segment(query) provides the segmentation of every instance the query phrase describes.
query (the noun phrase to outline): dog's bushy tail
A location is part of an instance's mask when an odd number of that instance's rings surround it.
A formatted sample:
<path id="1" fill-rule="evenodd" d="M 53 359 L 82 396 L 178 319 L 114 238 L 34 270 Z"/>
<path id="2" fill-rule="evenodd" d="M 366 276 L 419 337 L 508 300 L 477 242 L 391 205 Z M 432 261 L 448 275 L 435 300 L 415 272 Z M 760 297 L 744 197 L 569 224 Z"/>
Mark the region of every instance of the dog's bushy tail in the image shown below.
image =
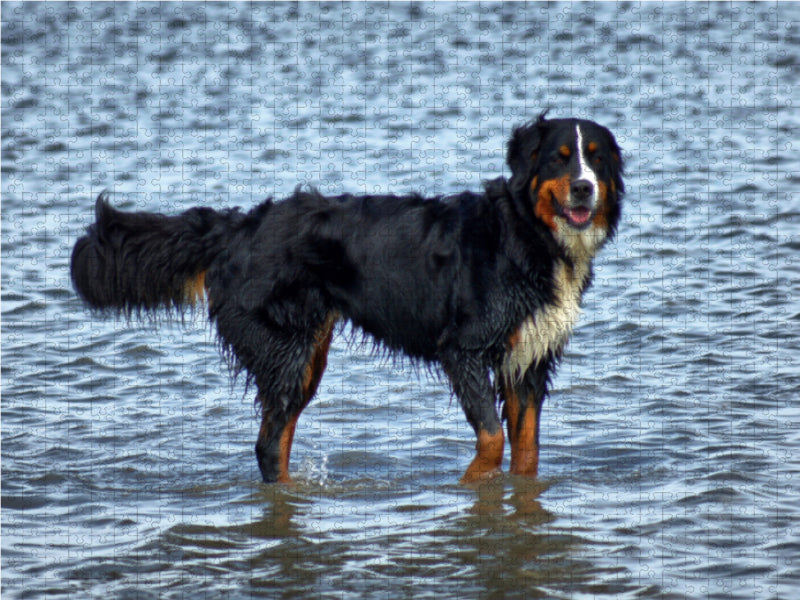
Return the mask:
<path id="1" fill-rule="evenodd" d="M 205 273 L 219 253 L 228 244 L 235 224 L 243 216 L 236 210 L 220 212 L 207 208 L 194 208 L 175 216 L 143 212 L 124 212 L 111 208 L 106 193 L 98 197 L 95 208 L 96 221 L 76 243 L 71 258 L 71 278 L 76 291 L 89 306 L 128 314 L 160 308 L 184 308 L 205 298 Z"/>

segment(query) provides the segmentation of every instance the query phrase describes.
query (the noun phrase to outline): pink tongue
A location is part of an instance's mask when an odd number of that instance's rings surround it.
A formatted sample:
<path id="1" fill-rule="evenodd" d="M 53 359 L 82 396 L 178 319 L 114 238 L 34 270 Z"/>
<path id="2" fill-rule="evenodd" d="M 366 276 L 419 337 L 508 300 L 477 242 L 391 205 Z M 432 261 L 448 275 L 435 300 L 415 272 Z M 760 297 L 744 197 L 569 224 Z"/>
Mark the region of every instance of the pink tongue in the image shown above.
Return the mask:
<path id="1" fill-rule="evenodd" d="M 568 210 L 568 214 L 571 220 L 577 224 L 582 224 L 586 223 L 589 219 L 591 215 L 591 211 L 586 208 L 577 208 Z"/>

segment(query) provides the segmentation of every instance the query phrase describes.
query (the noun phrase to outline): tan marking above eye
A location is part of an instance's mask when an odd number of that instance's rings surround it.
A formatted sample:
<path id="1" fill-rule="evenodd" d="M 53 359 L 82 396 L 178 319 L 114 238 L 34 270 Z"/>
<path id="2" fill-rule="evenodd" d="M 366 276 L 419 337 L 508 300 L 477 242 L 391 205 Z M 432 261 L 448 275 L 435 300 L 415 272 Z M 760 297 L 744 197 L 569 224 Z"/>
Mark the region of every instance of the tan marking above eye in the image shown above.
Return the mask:
<path id="1" fill-rule="evenodd" d="M 559 149 L 559 154 L 565 158 L 568 158 L 571 154 L 571 152 L 568 146 L 564 145 L 562 145 Z"/>
<path id="2" fill-rule="evenodd" d="M 598 148 L 598 144 L 595 142 L 590 142 L 588 145 L 588 150 L 591 154 L 592 153 L 596 152 Z"/>

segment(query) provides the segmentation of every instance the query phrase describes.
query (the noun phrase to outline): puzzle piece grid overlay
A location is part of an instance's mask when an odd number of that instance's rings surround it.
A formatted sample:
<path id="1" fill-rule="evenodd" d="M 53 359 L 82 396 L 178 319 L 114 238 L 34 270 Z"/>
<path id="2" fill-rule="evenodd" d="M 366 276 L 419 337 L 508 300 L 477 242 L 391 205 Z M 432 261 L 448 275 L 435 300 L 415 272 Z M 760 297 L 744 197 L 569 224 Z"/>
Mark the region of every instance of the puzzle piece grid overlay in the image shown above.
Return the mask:
<path id="1" fill-rule="evenodd" d="M 795 3 L 707 4 L 372 3 L 368 4 L 6 3 L 2 3 L 2 584 L 4 597 L 134 596 L 285 597 L 534 597 L 787 598 L 800 583 L 797 484 L 798 298 L 798 160 L 794 157 L 799 11 Z M 474 451 L 471 433 L 442 379 L 376 352 L 356 334 L 343 330 L 318 397 L 302 416 L 293 457 L 298 489 L 264 490 L 251 456 L 258 420 L 241 380 L 232 385 L 202 311 L 159 322 L 102 318 L 84 311 L 72 291 L 67 268 L 71 246 L 92 217 L 93 198 L 105 188 L 121 208 L 175 213 L 196 205 L 249 207 L 269 196 L 284 197 L 300 183 L 327 193 L 419 192 L 430 195 L 480 189 L 481 181 L 506 173 L 503 148 L 512 128 L 548 107 L 552 115 L 594 118 L 615 132 L 625 152 L 628 190 L 619 237 L 597 258 L 595 281 L 544 410 L 541 478 L 528 486 L 507 480 L 480 492 L 454 485 Z"/>

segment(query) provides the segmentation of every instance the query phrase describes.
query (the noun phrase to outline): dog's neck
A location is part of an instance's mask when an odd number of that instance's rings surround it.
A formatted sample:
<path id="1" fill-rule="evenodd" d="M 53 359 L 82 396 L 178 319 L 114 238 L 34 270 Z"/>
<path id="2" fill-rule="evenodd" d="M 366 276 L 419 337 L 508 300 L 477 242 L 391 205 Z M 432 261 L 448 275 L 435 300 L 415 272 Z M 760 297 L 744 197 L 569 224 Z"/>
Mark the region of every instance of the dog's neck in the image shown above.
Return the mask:
<path id="1" fill-rule="evenodd" d="M 559 245 L 564 251 L 569 260 L 573 262 L 576 272 L 580 272 L 582 268 L 589 269 L 593 259 L 608 237 L 605 229 L 593 225 L 582 231 L 576 231 L 565 224 L 560 224 L 559 230 L 553 234 Z"/>

